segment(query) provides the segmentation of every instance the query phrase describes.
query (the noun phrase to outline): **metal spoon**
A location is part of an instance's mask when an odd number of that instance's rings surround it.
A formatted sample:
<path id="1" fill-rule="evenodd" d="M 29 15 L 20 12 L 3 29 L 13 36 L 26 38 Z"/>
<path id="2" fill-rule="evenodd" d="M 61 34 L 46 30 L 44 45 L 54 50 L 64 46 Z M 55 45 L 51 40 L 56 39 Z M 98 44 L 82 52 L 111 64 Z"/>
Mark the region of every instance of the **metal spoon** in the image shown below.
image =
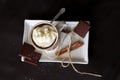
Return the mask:
<path id="1" fill-rule="evenodd" d="M 65 8 L 61 8 L 59 12 L 57 14 L 51 21 L 51 23 L 56 20 L 59 16 L 65 12 Z"/>

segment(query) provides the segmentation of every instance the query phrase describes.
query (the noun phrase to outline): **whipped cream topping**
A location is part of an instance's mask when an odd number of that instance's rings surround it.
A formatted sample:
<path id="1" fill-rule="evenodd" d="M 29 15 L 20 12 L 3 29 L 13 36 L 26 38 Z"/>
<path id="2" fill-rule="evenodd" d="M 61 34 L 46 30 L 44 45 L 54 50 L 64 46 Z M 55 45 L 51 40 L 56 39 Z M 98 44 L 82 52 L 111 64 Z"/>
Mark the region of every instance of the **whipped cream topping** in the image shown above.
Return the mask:
<path id="1" fill-rule="evenodd" d="M 36 45 L 43 48 L 51 46 L 55 41 L 58 36 L 58 34 L 55 28 L 50 25 L 46 24 L 40 27 L 39 26 L 34 29 L 32 35 L 33 40 Z"/>

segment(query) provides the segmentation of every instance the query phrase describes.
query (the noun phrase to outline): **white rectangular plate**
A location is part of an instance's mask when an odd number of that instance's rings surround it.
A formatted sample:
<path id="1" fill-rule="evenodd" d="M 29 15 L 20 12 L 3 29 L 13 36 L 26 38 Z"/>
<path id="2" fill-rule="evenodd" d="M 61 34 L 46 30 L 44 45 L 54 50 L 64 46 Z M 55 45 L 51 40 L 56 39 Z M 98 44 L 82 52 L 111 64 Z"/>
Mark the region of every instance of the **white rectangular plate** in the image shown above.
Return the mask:
<path id="1" fill-rule="evenodd" d="M 89 32 L 88 32 L 85 37 L 86 38 L 82 38 L 77 35 L 73 35 L 73 37 L 77 37 L 78 38 L 74 38 L 73 41 L 73 42 L 79 40 L 79 39 L 83 41 L 84 43 L 85 44 L 81 47 L 71 52 L 72 59 L 72 63 L 77 64 L 88 64 L 88 44 L 89 36 Z M 35 25 L 40 22 L 51 22 L 47 20 L 25 20 L 24 23 L 24 29 L 23 40 L 23 44 L 25 42 L 31 44 L 32 44 L 31 40 L 30 39 L 30 33 L 32 29 L 34 26 Z M 61 58 L 63 58 L 69 56 L 65 54 L 67 53 L 63 54 L 65 55 L 60 56 L 60 58 L 56 59 L 48 59 L 46 56 L 42 55 L 41 60 L 40 58 L 39 62 L 61 62 Z M 66 21 L 66 25 L 67 23 L 70 27 L 74 28 L 78 23 L 78 21 Z M 63 46 L 64 46 L 64 47 L 68 45 L 68 43 L 67 39 L 66 39 Z M 56 21 L 52 24 L 54 25 L 58 24 L 60 21 Z M 66 36 L 64 35 L 66 34 L 62 33 L 59 35 Z M 22 56 L 21 60 L 24 61 L 24 59 Z M 69 63 L 69 61 L 64 61 L 67 63 Z"/>

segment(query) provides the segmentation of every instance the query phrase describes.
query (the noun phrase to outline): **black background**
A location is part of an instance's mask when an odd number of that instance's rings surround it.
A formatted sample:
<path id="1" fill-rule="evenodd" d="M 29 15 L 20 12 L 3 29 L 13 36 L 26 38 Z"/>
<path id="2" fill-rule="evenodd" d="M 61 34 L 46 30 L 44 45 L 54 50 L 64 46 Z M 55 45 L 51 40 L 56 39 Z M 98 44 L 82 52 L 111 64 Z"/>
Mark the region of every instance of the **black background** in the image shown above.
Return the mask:
<path id="1" fill-rule="evenodd" d="M 120 30 L 120 1 L 118 0 L 0 0 L 0 80 L 120 80 Z M 86 20 L 90 20 L 91 24 L 89 43 L 89 64 L 87 65 L 76 65 L 77 69 L 84 71 L 91 72 L 103 75 L 103 77 L 99 78 L 91 76 L 84 75 L 80 75 L 74 72 L 71 67 L 66 68 L 62 68 L 60 64 L 58 63 L 40 63 L 38 67 L 37 67 L 21 62 L 19 57 L 18 54 L 22 46 L 22 40 L 24 28 L 24 19 L 42 19 L 51 20 L 54 16 L 59 10 L 59 9 L 63 7 L 67 8 L 65 14 L 61 15 L 59 19 L 57 20 L 66 20 L 73 21 Z"/>

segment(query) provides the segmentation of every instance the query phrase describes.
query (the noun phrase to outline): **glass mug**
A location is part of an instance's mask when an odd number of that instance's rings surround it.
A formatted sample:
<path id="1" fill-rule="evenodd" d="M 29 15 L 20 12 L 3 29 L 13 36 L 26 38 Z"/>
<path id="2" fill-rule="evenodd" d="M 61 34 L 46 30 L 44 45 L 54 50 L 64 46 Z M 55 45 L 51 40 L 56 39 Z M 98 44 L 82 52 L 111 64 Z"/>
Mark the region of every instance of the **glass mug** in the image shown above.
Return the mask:
<path id="1" fill-rule="evenodd" d="M 33 28 L 31 32 L 31 39 L 34 47 L 41 50 L 47 50 L 48 51 L 53 50 L 57 47 L 58 43 L 58 31 L 54 25 L 48 22 L 44 23 L 41 22 L 41 23 L 36 24 Z"/>

